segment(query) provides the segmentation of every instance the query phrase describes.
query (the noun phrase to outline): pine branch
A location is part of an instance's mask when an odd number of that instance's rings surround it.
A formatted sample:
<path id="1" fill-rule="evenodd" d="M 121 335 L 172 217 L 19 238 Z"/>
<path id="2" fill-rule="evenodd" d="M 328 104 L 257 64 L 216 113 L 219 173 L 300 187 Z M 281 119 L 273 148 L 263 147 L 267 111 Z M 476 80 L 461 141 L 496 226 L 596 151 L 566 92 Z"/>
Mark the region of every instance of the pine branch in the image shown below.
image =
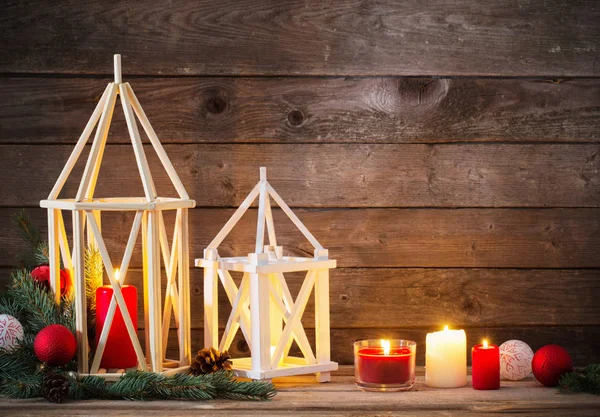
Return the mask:
<path id="1" fill-rule="evenodd" d="M 600 395 L 600 364 L 591 364 L 582 370 L 577 370 L 563 375 L 559 383 L 559 387 L 562 392 L 571 393 L 585 392 L 597 395 Z"/>
<path id="2" fill-rule="evenodd" d="M 143 400 L 154 399 L 178 399 L 209 400 L 215 398 L 215 388 L 210 384 L 205 382 L 203 378 L 200 378 L 189 375 L 179 374 L 168 376 L 156 373 L 139 371 L 134 371 L 126 374 L 113 384 L 108 387 L 108 397 L 115 399 Z"/>
<path id="3" fill-rule="evenodd" d="M 88 376 L 78 380 L 74 372 L 68 372 L 69 380 L 69 397 L 77 400 L 88 399 L 118 399 L 135 400 L 168 399 L 210 400 L 217 398 L 225 398 L 237 400 L 269 400 L 277 393 L 272 384 L 267 382 L 241 382 L 234 379 L 232 373 L 223 371 L 212 374 L 197 376 L 193 376 L 189 374 L 178 374 L 170 376 L 146 371 L 133 371 L 127 373 L 114 383 L 108 383 L 102 377 Z M 26 359 L 29 363 L 29 368 L 17 368 L 11 367 L 9 372 L 0 371 L 0 378 L 4 381 L 0 388 L 0 395 L 15 398 L 27 398 L 40 396 L 42 376 L 37 366 L 30 366 L 36 363 L 34 359 Z M 61 368 L 55 372 L 65 372 L 65 368 Z M 4 364 L 0 355 L 0 367 Z"/>
<path id="4" fill-rule="evenodd" d="M 39 362 L 35 355 L 33 347 L 34 335 L 29 334 L 25 334 L 18 347 L 11 351 L 0 349 L 0 396 L 12 398 L 29 398 L 39 396 L 41 384 L 41 376 L 38 368 Z"/>
<path id="5" fill-rule="evenodd" d="M 32 374 L 23 374 L 16 377 L 12 376 L 3 376 L 1 385 L 0 386 L 0 396 L 11 398 L 32 398 L 41 396 L 41 391 L 42 375 L 39 371 Z"/>
<path id="6" fill-rule="evenodd" d="M 217 397 L 238 400 L 268 400 L 272 398 L 276 395 L 276 391 L 272 383 L 264 381 L 238 381 L 233 378 L 233 373 L 226 371 L 218 371 L 220 372 L 208 375 L 213 377 L 217 390 Z M 223 377 L 218 377 L 220 373 Z"/>
<path id="7" fill-rule="evenodd" d="M 17 267 L 24 268 L 30 270 L 39 265 L 44 264 L 48 264 L 48 252 L 47 243 L 43 241 L 37 228 L 32 223 L 28 213 L 24 208 L 14 213 L 13 220 L 20 232 L 23 240 L 30 247 L 30 251 L 17 255 Z"/>
<path id="8" fill-rule="evenodd" d="M 37 369 L 38 362 L 33 349 L 33 343 L 35 336 L 27 333 L 20 342 L 19 346 L 12 350 L 0 349 L 0 378 L 34 373 Z"/>
<path id="9" fill-rule="evenodd" d="M 34 280 L 26 270 L 17 270 L 12 273 L 12 284 L 7 292 L 18 308 L 25 312 L 24 329 L 34 334 L 36 334 L 45 327 L 52 324 L 69 324 L 62 315 L 51 294 L 35 282 Z"/>
<path id="10" fill-rule="evenodd" d="M 211 374 L 196 376 L 188 374 L 179 374 L 168 376 L 152 372 L 138 371 L 133 371 L 127 373 L 114 383 L 108 384 L 99 377 L 88 376 L 78 381 L 75 377 L 71 379 L 70 396 L 77 399 L 92 398 L 121 399 L 134 400 L 167 399 L 209 400 L 216 398 L 226 398 L 240 400 L 267 400 L 273 397 L 276 392 L 272 384 L 267 382 L 241 382 L 234 380 L 232 373 L 223 371 Z"/>
<path id="11" fill-rule="evenodd" d="M 77 378 L 75 374 L 69 374 L 70 382 L 69 397 L 77 400 L 90 399 L 101 399 L 106 397 L 106 387 L 107 383 L 103 378 L 95 376 L 86 376 L 79 380 Z"/>
<path id="12" fill-rule="evenodd" d="M 35 372 L 36 368 L 36 359 L 29 357 L 29 352 L 25 351 L 21 351 L 15 354 L 7 354 L 6 351 L 0 351 L 0 379 L 13 377 L 16 378 L 29 375 Z"/>
<path id="13" fill-rule="evenodd" d="M 110 397 L 115 399 L 144 400 L 150 399 L 153 386 L 161 376 L 160 374 L 150 372 L 136 371 L 127 373 L 116 381 L 116 382 L 109 386 L 107 392 Z"/>
<path id="14" fill-rule="evenodd" d="M 177 374 L 170 377 L 163 377 L 157 380 L 153 388 L 154 393 L 156 398 L 169 399 L 209 400 L 215 398 L 216 390 L 212 385 L 206 383 L 200 378 L 187 374 Z"/>
<path id="15" fill-rule="evenodd" d="M 23 311 L 19 305 L 15 301 L 13 298 L 9 297 L 7 293 L 2 293 L 4 294 L 0 294 L 0 314 L 6 314 L 14 317 L 21 321 Z"/>
<path id="16" fill-rule="evenodd" d="M 37 245 L 34 249 L 34 257 L 36 262 L 35 266 L 40 265 L 48 265 L 49 261 L 48 243 L 44 241 Z M 61 257 L 60 262 L 60 267 L 63 268 L 62 259 Z"/>
<path id="17" fill-rule="evenodd" d="M 41 237 L 39 232 L 36 228 L 31 221 L 28 213 L 24 208 L 14 213 L 13 220 L 19 229 L 21 233 L 23 239 L 34 251 L 42 242 Z"/>

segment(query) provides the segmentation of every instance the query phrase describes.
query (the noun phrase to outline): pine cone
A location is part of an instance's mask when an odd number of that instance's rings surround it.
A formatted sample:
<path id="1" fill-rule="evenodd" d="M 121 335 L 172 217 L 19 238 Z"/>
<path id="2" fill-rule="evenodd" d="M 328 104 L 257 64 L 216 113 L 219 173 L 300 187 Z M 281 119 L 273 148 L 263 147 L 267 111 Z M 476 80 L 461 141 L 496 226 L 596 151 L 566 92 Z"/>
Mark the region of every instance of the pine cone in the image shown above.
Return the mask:
<path id="1" fill-rule="evenodd" d="M 69 391 L 69 382 L 66 376 L 62 374 L 50 371 L 44 374 L 42 384 L 42 394 L 45 399 L 51 402 L 58 403 L 62 402 L 67 396 Z"/>
<path id="2" fill-rule="evenodd" d="M 221 370 L 231 370 L 232 364 L 230 360 L 231 357 L 227 350 L 220 352 L 216 349 L 211 347 L 212 348 L 205 348 L 199 351 L 195 357 L 191 366 L 191 371 L 194 376 L 212 373 Z"/>

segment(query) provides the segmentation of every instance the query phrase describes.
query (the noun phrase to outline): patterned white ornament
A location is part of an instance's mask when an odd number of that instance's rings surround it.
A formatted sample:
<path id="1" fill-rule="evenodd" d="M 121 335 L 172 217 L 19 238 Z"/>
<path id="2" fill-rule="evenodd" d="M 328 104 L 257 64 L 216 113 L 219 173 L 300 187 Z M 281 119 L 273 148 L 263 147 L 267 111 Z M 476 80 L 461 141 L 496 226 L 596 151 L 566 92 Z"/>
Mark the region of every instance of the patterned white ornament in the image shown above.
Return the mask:
<path id="1" fill-rule="evenodd" d="M 10 351 L 17 347 L 21 339 L 23 339 L 24 333 L 23 328 L 21 324 L 17 319 L 12 316 L 5 314 L 0 314 L 0 348 Z"/>
<path id="2" fill-rule="evenodd" d="M 529 345 L 519 340 L 510 340 L 503 343 L 500 347 L 500 373 L 503 378 L 511 380 L 521 380 L 527 377 L 532 371 L 532 361 L 534 353 Z"/>

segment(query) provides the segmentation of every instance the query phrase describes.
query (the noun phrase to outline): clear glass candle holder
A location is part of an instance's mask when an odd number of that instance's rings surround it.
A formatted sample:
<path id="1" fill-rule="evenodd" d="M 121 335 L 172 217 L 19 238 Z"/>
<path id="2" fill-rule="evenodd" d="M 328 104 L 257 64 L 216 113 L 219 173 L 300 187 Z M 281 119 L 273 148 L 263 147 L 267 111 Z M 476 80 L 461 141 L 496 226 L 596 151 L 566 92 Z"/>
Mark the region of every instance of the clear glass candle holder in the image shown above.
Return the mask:
<path id="1" fill-rule="evenodd" d="M 362 391 L 399 391 L 410 390 L 415 383 L 416 342 L 408 340 L 396 339 L 369 339 L 354 342 L 355 383 Z"/>

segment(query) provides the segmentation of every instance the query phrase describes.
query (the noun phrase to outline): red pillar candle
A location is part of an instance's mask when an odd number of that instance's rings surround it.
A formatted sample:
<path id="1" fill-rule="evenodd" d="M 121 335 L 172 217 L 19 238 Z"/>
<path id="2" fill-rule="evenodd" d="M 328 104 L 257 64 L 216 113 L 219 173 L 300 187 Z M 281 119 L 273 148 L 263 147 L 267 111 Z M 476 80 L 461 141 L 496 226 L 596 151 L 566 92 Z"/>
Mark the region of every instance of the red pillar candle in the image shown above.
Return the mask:
<path id="1" fill-rule="evenodd" d="M 416 342 L 401 340 L 363 340 L 355 343 L 355 379 L 357 384 L 361 389 L 370 390 L 396 390 L 411 389 L 415 379 Z"/>
<path id="2" fill-rule="evenodd" d="M 484 340 L 483 344 L 475 345 L 472 349 L 472 385 L 475 390 L 495 390 L 500 388 L 500 362 L 499 347 L 495 345 L 488 345 L 487 341 Z"/>
<path id="3" fill-rule="evenodd" d="M 123 369 L 137 366 L 137 357 L 123 318 L 120 309 L 117 304 L 117 306 L 101 361 L 101 367 L 106 369 L 111 368 Z M 96 345 L 97 345 L 107 316 L 109 307 L 114 291 L 111 286 L 106 285 L 98 288 L 96 292 Z M 137 290 L 134 286 L 128 285 L 123 285 L 121 289 L 128 311 L 133 323 L 133 327 L 137 330 Z"/>

